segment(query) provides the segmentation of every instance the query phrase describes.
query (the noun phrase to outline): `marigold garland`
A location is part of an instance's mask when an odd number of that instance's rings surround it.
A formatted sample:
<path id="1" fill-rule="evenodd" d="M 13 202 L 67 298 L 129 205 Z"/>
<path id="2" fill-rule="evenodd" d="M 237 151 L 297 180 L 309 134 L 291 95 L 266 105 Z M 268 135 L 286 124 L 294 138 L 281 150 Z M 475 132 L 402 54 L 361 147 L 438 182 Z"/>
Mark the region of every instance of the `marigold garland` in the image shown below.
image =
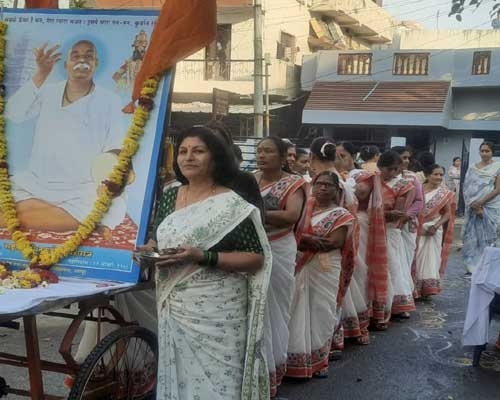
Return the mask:
<path id="1" fill-rule="evenodd" d="M 18 271 L 13 271 L 9 270 L 8 265 L 0 263 L 0 288 L 13 289 L 31 289 L 39 286 L 46 287 L 52 283 L 57 283 L 59 280 L 57 276 L 49 270 L 35 269 L 26 269 Z"/>
<path id="2" fill-rule="evenodd" d="M 132 120 L 116 163 L 106 180 L 108 182 L 100 192 L 92 210 L 80 224 L 75 233 L 63 243 L 54 247 L 38 249 L 28 238 L 27 234 L 21 230 L 20 223 L 17 214 L 14 198 L 11 191 L 11 184 L 9 176 L 7 158 L 8 153 L 5 129 L 5 119 L 3 114 L 5 106 L 5 96 L 3 84 L 5 65 L 7 23 L 0 21 L 0 206 L 6 226 L 16 247 L 21 253 L 23 257 L 29 261 L 31 267 L 48 268 L 73 253 L 94 230 L 107 212 L 116 193 L 109 188 L 121 187 L 129 171 L 129 166 L 133 157 L 139 148 L 139 141 L 144 134 L 144 129 L 149 119 L 159 84 L 159 77 L 154 77 L 145 81 L 141 92 L 141 99 L 135 109 Z"/>

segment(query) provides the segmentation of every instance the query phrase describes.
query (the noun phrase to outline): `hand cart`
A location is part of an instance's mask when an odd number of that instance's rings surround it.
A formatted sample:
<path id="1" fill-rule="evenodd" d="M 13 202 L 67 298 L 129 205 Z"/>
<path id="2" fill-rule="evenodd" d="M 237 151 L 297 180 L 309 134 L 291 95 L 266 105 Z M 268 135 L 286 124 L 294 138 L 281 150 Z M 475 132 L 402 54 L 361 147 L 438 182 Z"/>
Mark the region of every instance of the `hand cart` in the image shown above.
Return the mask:
<path id="1" fill-rule="evenodd" d="M 4 378 L 0 377 L 0 399 L 3 395 L 12 394 L 29 397 L 34 400 L 47 400 L 64 399 L 64 397 L 45 394 L 42 376 L 44 370 L 73 376 L 74 380 L 68 399 L 74 400 L 79 399 L 155 399 L 156 374 L 158 360 L 157 339 L 154 333 L 132 322 L 125 321 L 122 315 L 111 303 L 113 296 L 131 291 L 152 289 L 153 283 L 143 282 L 133 285 L 104 288 L 101 293 L 47 300 L 41 302 L 37 305 L 28 309 L 9 314 L 0 314 L 0 326 L 19 330 L 20 324 L 17 320 L 22 318 L 26 351 L 26 355 L 9 354 L 0 347 L 0 365 L 29 368 L 29 390 L 10 388 Z M 68 318 L 72 320 L 60 344 L 59 351 L 65 363 L 41 360 L 36 317 L 41 314 L 61 318 Z M 80 326 L 86 321 L 97 322 L 98 340 L 97 344 L 82 363 L 78 363 L 70 352 Z M 100 334 L 102 323 L 115 324 L 117 328 L 103 338 Z M 78 307 L 78 314 L 60 311 L 75 303 Z M 9 294 L 0 295 L 0 301 L 8 301 Z"/>

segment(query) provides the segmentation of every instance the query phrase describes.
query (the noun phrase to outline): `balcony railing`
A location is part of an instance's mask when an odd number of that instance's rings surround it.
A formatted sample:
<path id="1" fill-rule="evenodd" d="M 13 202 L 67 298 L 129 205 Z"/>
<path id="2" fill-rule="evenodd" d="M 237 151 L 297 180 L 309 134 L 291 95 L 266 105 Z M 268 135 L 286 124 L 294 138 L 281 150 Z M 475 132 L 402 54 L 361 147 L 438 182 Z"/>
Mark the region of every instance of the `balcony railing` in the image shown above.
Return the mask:
<path id="1" fill-rule="evenodd" d="M 188 59 L 177 64 L 176 71 L 176 79 L 190 81 L 253 81 L 254 64 L 253 60 L 222 60 L 210 59 L 206 60 L 196 59 Z"/>
<path id="2" fill-rule="evenodd" d="M 393 75 L 428 75 L 429 65 L 429 53 L 394 53 Z"/>
<path id="3" fill-rule="evenodd" d="M 338 54 L 338 75 L 371 75 L 372 53 L 353 53 L 351 54 Z"/>

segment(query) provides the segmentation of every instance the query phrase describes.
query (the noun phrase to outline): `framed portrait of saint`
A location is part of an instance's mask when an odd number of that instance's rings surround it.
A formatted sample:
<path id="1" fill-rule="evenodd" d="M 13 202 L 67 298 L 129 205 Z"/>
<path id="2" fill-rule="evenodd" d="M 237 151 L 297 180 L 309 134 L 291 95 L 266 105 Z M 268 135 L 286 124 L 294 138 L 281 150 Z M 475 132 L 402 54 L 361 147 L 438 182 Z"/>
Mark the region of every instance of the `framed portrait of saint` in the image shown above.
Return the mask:
<path id="1" fill-rule="evenodd" d="M 131 95 L 158 13 L 152 11 L 58 10 L 5 10 L 4 19 L 8 23 L 4 86 L 6 95 L 5 116 L 11 190 L 22 229 L 38 248 L 58 246 L 68 241 L 96 205 L 96 200 L 117 160 L 133 117 Z M 51 269 L 61 276 L 136 282 L 140 273 L 132 258 L 132 250 L 145 240 L 153 206 L 154 190 L 159 161 L 171 80 L 168 73 L 162 80 L 138 151 L 132 160 L 123 186 L 114 196 L 110 207 L 94 231 L 77 250 Z M 0 214 L 0 259 L 20 268 L 28 263 L 14 245 L 6 226 L 6 218 Z"/>

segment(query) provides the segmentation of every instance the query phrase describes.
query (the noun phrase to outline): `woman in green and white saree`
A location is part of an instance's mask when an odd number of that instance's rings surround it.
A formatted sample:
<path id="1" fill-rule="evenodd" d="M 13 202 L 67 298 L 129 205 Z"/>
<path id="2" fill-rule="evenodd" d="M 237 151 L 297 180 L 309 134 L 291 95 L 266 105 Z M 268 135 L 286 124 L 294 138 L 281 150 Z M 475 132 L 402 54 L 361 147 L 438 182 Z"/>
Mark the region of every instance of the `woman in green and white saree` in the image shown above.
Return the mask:
<path id="1" fill-rule="evenodd" d="M 208 128 L 194 127 L 179 137 L 174 168 L 182 187 L 169 189 L 163 196 L 156 219 L 161 220 L 156 233 L 158 251 L 162 254 L 157 263 L 156 287 L 157 293 L 159 357 L 157 399 L 204 400 L 269 399 L 269 385 L 267 367 L 262 343 L 265 303 L 271 268 L 270 249 L 258 210 L 230 189 L 237 167 L 226 147 Z"/>

